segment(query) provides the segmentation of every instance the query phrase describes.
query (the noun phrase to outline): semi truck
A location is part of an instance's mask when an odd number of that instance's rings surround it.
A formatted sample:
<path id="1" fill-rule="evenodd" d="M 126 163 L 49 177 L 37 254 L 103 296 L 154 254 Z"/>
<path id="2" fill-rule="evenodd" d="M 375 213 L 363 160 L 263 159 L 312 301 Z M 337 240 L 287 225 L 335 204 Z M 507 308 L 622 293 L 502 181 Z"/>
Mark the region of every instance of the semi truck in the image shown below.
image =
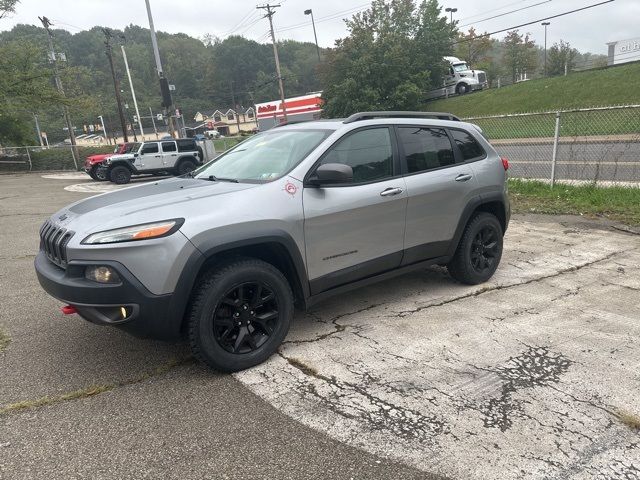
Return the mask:
<path id="1" fill-rule="evenodd" d="M 431 99 L 455 95 L 460 95 L 483 89 L 488 87 L 487 77 L 485 71 L 473 69 L 466 62 L 455 57 L 451 57 L 447 56 L 442 58 L 448 65 L 448 70 L 443 83 L 443 87 L 428 92 L 427 99 Z"/>

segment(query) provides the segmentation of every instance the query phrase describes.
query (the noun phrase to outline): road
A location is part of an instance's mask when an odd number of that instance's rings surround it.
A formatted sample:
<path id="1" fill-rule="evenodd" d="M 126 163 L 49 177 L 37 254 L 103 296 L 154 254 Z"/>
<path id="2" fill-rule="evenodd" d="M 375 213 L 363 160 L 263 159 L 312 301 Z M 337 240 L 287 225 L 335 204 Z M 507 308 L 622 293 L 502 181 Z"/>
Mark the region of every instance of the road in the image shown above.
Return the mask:
<path id="1" fill-rule="evenodd" d="M 597 180 L 602 181 L 640 182 L 640 139 L 628 142 L 590 142 L 560 143 L 558 147 L 556 169 L 556 179 L 568 180 L 591 181 Z M 509 159 L 511 167 L 511 177 L 546 179 L 551 179 L 551 160 L 553 156 L 553 143 L 541 144 L 537 142 L 525 143 L 520 141 L 510 144 L 506 141 L 497 141 L 494 145 L 499 154 Z"/>
<path id="2" fill-rule="evenodd" d="M 216 374 L 193 361 L 185 345 L 136 340 L 117 330 L 99 327 L 59 312 L 60 303 L 42 292 L 32 270 L 39 224 L 56 209 L 90 193 L 64 190 L 71 185 L 92 185 L 87 180 L 42 178 L 35 175 L 0 175 L 1 254 L 0 285 L 3 306 L 0 317 L 0 479 L 81 478 L 377 479 L 451 478 L 460 479 L 640 479 L 639 407 L 640 327 L 636 311 L 640 300 L 640 246 L 637 235 L 621 232 L 605 222 L 592 222 L 573 217 L 515 216 L 507 233 L 505 255 L 496 276 L 485 285 L 470 287 L 454 283 L 441 268 L 433 268 L 342 295 L 296 315 L 294 325 L 280 353 L 261 366 L 232 376 Z"/>

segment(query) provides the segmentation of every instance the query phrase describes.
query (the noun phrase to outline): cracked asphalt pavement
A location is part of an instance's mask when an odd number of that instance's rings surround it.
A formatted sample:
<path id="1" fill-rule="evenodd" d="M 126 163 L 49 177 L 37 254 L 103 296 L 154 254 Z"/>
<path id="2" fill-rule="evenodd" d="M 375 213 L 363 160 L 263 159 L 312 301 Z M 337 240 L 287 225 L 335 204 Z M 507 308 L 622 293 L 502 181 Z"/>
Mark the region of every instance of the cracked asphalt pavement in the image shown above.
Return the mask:
<path id="1" fill-rule="evenodd" d="M 281 478 L 632 479 L 640 479 L 640 237 L 605 224 L 573 217 L 515 216 L 507 234 L 502 265 L 490 283 L 473 287 L 455 284 L 441 268 L 420 271 L 334 298 L 298 314 L 280 353 L 261 366 L 230 376 L 220 375 L 193 362 L 185 345 L 144 341 L 58 313 L 60 304 L 41 291 L 32 268 L 40 223 L 56 209 L 90 193 L 63 189 L 80 181 L 76 178 L 44 179 L 37 175 L 4 175 L 0 177 L 0 215 L 5 223 L 0 233 L 0 290 L 3 296 L 0 323 L 0 478 Z"/>

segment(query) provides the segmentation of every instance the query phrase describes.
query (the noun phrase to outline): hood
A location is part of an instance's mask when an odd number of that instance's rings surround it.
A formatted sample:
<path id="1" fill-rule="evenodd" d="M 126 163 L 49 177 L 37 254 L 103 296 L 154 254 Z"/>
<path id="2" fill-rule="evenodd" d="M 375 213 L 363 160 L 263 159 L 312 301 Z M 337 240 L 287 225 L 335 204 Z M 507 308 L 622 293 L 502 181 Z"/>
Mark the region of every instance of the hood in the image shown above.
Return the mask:
<path id="1" fill-rule="evenodd" d="M 114 155 L 113 153 L 109 153 L 107 154 L 99 154 L 91 155 L 87 157 L 86 158 L 87 161 L 92 164 L 101 162 L 110 157 Z"/>
<path id="2" fill-rule="evenodd" d="M 183 217 L 194 210 L 207 206 L 213 209 L 218 202 L 208 202 L 214 197 L 232 195 L 236 192 L 256 187 L 260 184 L 217 182 L 187 178 L 175 178 L 142 185 L 130 187 L 81 200 L 54 214 L 54 220 L 66 228 L 77 231 L 92 232 L 98 229 L 106 229 L 173 218 Z"/>
<path id="3" fill-rule="evenodd" d="M 129 160 L 135 158 L 133 153 L 128 153 L 124 154 L 113 154 L 109 156 L 110 161 L 123 160 Z"/>

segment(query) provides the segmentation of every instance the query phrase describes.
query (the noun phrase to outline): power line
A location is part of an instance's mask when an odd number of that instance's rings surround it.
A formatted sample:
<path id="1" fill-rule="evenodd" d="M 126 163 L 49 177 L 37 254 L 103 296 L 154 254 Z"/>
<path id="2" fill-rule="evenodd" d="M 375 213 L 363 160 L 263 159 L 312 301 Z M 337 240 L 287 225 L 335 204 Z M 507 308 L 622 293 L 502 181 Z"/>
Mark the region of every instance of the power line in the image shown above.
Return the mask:
<path id="1" fill-rule="evenodd" d="M 339 18 L 343 18 L 345 15 L 352 14 L 356 13 L 369 7 L 370 6 L 370 2 L 356 7 L 354 7 L 318 18 L 315 21 L 316 24 L 332 20 Z M 311 25 L 311 22 L 307 21 L 283 27 L 277 30 L 278 33 L 304 27 Z"/>
<path id="2" fill-rule="evenodd" d="M 475 36 L 474 38 L 469 38 L 461 39 L 452 43 L 454 45 L 467 42 L 472 41 L 478 38 L 481 38 L 508 31 L 520 28 L 526 26 L 538 23 L 543 21 L 560 17 L 573 13 L 585 10 L 613 2 L 614 0 L 607 0 L 602 2 L 590 5 L 577 9 L 569 11 L 559 14 L 543 18 L 537 20 L 514 26 L 496 31 Z"/>
<path id="3" fill-rule="evenodd" d="M 464 21 L 481 16 L 486 14 L 495 12 L 514 5 L 525 3 L 531 0 L 521 0 L 514 2 L 489 10 L 484 11 L 480 13 L 461 18 L 460 21 Z"/>
<path id="4" fill-rule="evenodd" d="M 470 23 L 464 24 L 458 26 L 459 28 L 467 26 L 472 25 L 490 20 L 504 16 L 531 8 L 544 4 L 549 3 L 554 0 L 546 0 L 541 2 L 524 7 L 489 17 L 476 21 Z"/>

